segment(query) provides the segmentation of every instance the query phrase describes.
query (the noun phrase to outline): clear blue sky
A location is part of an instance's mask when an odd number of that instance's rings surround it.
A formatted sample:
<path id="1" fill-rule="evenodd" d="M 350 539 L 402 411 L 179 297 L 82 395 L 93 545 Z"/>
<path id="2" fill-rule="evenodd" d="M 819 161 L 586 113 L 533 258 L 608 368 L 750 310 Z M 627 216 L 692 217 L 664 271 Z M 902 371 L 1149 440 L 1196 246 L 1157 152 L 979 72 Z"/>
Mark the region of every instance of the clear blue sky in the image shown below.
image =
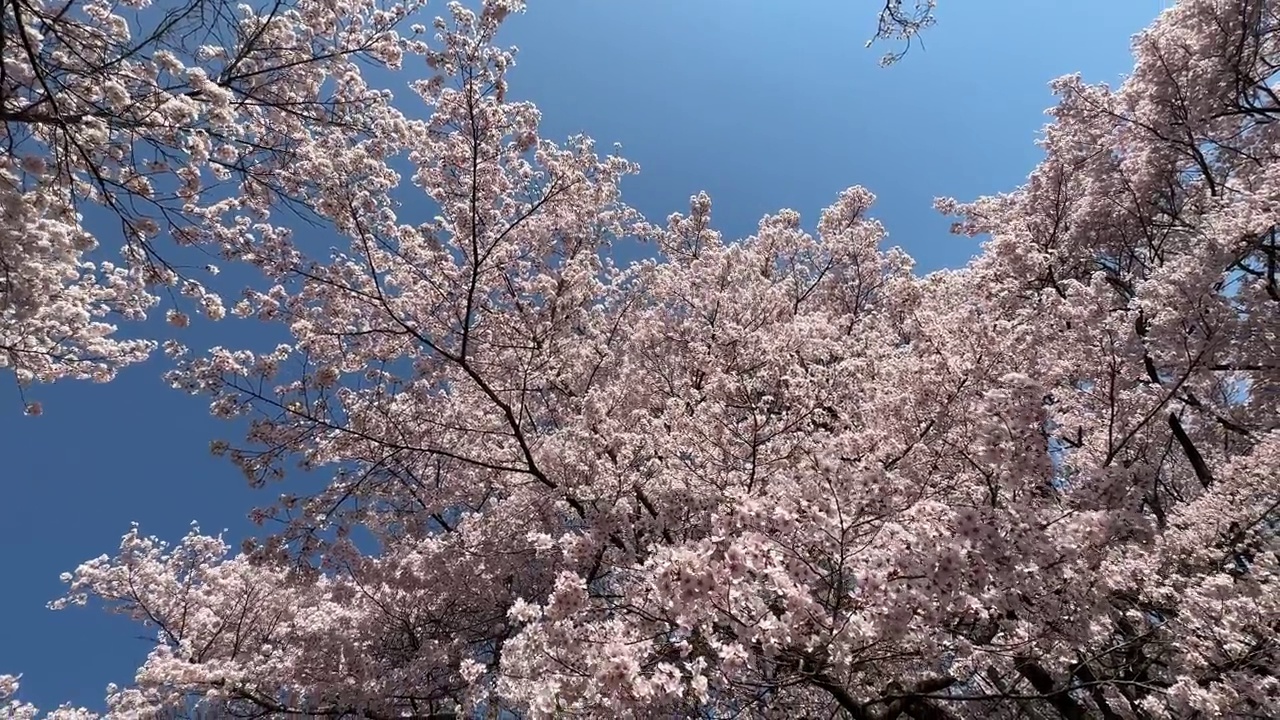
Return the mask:
<path id="1" fill-rule="evenodd" d="M 933 197 L 949 194 L 963 199 L 1015 188 L 1039 159 L 1034 140 L 1052 100 L 1046 83 L 1058 75 L 1079 71 L 1090 81 L 1116 82 L 1130 67 L 1129 39 L 1169 3 L 1159 0 L 942 0 L 936 26 L 900 64 L 884 70 L 876 62 L 886 48 L 865 49 L 878 3 L 871 0 L 533 0 L 528 14 L 511 19 L 503 39 L 520 47 L 511 94 L 538 103 L 550 140 L 585 131 L 606 148 L 618 141 L 643 172 L 623 185 L 625 199 L 655 221 L 687 208 L 688 196 L 705 188 L 712 196 L 717 224 L 728 238 L 749 235 L 762 215 L 787 206 L 799 210 L 811 228 L 817 212 L 850 184 L 864 184 L 879 196 L 874 212 L 925 271 L 962 265 L 977 245 L 947 234 L 948 221 L 930 210 Z M 159 361 L 130 368 L 111 385 L 71 384 L 33 390 L 45 406 L 45 416 L 25 419 L 10 377 L 0 382 L 0 484 L 0 547 L 6 564 L 0 579 L 0 673 L 24 673 L 22 697 L 50 710 L 63 700 L 98 708 L 107 682 L 127 684 L 149 648 L 140 628 L 91 608 L 52 612 L 44 604 L 62 592 L 57 575 L 98 554 L 111 553 L 132 520 L 146 533 L 177 541 L 194 519 L 208 532 L 227 528 L 233 546 L 252 529 L 243 516 L 252 505 L 270 500 L 249 490 L 229 463 L 208 456 L 209 440 L 232 436 L 235 428 L 209 418 L 206 403 L 165 387 Z M 184 338 L 194 349 L 222 343 L 252 347 L 268 339 L 230 319 L 214 330 L 196 325 Z M 414 108 L 411 92 L 392 86 Z M 119 244 L 104 227 L 104 246 Z"/>

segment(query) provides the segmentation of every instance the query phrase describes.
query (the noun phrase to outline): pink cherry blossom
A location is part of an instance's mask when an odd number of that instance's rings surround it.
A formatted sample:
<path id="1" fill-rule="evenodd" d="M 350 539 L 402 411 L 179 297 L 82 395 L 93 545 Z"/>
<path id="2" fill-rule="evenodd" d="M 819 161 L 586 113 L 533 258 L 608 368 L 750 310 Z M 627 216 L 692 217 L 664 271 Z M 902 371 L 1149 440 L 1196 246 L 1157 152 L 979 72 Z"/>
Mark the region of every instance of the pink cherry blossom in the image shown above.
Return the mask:
<path id="1" fill-rule="evenodd" d="M 174 545 L 130 529 L 116 552 L 81 564 L 55 608 L 98 602 L 147 626 L 156 645 L 129 687 L 108 690 L 109 716 L 406 717 L 753 717 L 1146 719 L 1280 717 L 1280 444 L 1277 346 L 1278 8 L 1261 0 L 1183 0 L 1134 40 L 1135 72 L 1117 89 L 1060 78 L 1042 161 L 1018 190 L 969 202 L 939 201 L 961 232 L 990 237 L 969 267 L 920 277 L 871 214 L 875 196 L 860 186 L 842 191 L 809 229 L 789 208 L 762 218 L 752 236 L 730 241 L 715 229 L 712 198 L 702 192 L 658 225 L 625 205 L 618 186 L 637 166 L 580 135 L 558 144 L 539 135 L 539 111 L 507 93 L 513 54 L 496 43 L 499 25 L 521 3 L 491 0 L 476 11 L 454 3 L 419 48 L 435 75 L 413 84 L 431 115 L 419 124 L 401 117 L 353 73 L 332 76 L 350 97 L 375 99 L 370 133 L 300 135 L 266 186 L 246 178 L 239 194 L 190 206 L 203 221 L 190 236 L 262 271 L 264 286 L 247 291 L 231 312 L 277 324 L 289 341 L 270 348 L 165 346 L 173 387 L 206 398 L 215 416 L 248 419 L 244 440 L 212 442 L 256 487 L 281 482 L 282 495 L 253 514 L 278 529 L 237 549 L 195 528 Z M 198 198 L 208 164 L 246 149 L 222 136 L 244 111 L 208 72 L 165 57 L 154 62 L 206 98 L 194 109 L 186 92 L 164 99 L 206 119 L 188 134 L 180 194 Z M 306 250 L 266 214 L 282 198 L 300 198 L 345 241 L 326 256 Z M 404 150 L 415 188 L 440 208 L 432 222 L 405 224 L 389 191 L 400 181 L 384 158 Z M 285 30 L 337 32 L 333 13 L 302 5 Z M 619 268 L 609 254 L 621 238 L 648 241 L 656 257 Z M 226 310 L 200 282 L 167 280 L 211 316 Z M 8 675 L 0 680 L 0 713 L 32 718 Z M 360 5 L 356 34 L 408 15 Z M 362 34 L 390 65 L 400 55 Z"/>
<path id="2" fill-rule="evenodd" d="M 426 44 L 400 36 L 396 26 L 422 3 L 292 1 L 253 9 L 228 3 L 193 3 L 161 13 L 132 13 L 148 2 L 17 0 L 4 6 L 0 120 L 6 150 L 0 166 L 0 367 L 14 372 L 22 385 L 74 378 L 109 381 L 121 367 L 144 360 L 158 344 L 152 339 L 120 339 L 114 322 L 144 320 L 164 286 L 184 286 L 183 295 L 199 298 L 202 314 L 215 321 L 226 314 L 215 292 L 164 249 L 165 236 L 231 257 L 258 256 L 256 232 L 272 239 L 269 210 L 274 207 L 309 208 L 318 203 L 312 181 L 316 155 L 345 168 L 349 178 L 390 173 L 380 158 L 398 145 L 410 126 L 384 93 L 366 86 L 358 69 L 365 60 L 398 69 L 406 53 L 422 55 Z M 118 223 L 95 221 L 90 232 L 86 212 L 114 214 Z M 190 46 L 195 37 L 213 45 Z M 313 139 L 322 130 L 323 146 Z"/>

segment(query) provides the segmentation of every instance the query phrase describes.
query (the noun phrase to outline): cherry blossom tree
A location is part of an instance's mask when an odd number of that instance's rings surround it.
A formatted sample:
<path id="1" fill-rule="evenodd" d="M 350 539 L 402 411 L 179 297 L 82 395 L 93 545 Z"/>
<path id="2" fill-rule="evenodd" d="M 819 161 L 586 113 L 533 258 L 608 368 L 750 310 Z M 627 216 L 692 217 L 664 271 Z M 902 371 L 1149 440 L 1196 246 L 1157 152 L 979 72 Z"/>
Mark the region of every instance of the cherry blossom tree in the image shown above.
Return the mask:
<path id="1" fill-rule="evenodd" d="M 1041 162 L 1019 190 L 969 203 L 939 201 L 964 233 L 991 236 L 969 267 L 920 277 L 869 213 L 875 197 L 860 186 L 842 192 L 808 232 L 790 209 L 763 218 L 753 236 L 729 242 L 714 230 L 709 196 L 655 225 L 622 203 L 618 184 L 637 167 L 580 136 L 558 144 L 539 136 L 537 109 L 507 96 L 511 56 L 494 37 L 514 3 L 489 2 L 477 13 L 455 4 L 425 56 L 437 75 L 413 85 L 431 116 L 393 135 L 414 164 L 413 183 L 440 211 L 428 223 L 404 223 L 388 190 L 397 181 L 376 156 L 362 183 L 317 181 L 312 209 L 347 240 L 327 258 L 303 251 L 287 232 L 236 206 L 219 216 L 218 243 L 260 268 L 268 284 L 234 304 L 233 314 L 280 324 L 292 339 L 273 349 L 167 347 L 174 387 L 207 397 L 215 414 L 249 424 L 244 441 L 214 443 L 256 486 L 282 482 L 283 495 L 254 514 L 271 532 L 237 549 L 196 529 L 174 545 L 131 529 L 116 552 L 77 567 L 57 608 L 97 601 L 150 627 L 158 641 L 130 687 L 108 689 L 110 714 L 121 717 L 755 717 L 1140 719 L 1280 716 L 1280 505 L 1276 262 L 1278 5 L 1266 0 L 1184 0 L 1134 40 L 1135 72 L 1117 89 L 1061 79 Z M 651 242 L 657 257 L 620 268 L 609 259 L 612 243 L 631 236 Z M 32 716 L 9 677 L 0 682 L 0 714 Z M 328 155 L 302 143 L 311 178 Z"/>

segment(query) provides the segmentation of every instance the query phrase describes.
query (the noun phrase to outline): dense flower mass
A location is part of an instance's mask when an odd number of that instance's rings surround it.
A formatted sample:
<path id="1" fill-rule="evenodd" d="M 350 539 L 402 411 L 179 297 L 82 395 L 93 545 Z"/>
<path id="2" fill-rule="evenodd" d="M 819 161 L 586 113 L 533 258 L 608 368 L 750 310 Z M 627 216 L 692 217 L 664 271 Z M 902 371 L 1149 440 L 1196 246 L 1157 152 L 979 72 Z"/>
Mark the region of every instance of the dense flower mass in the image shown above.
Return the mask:
<path id="1" fill-rule="evenodd" d="M 236 85 L 154 59 L 136 75 L 183 74 L 196 97 L 185 91 L 147 101 L 193 116 L 165 142 L 186 144 L 180 181 L 199 180 L 229 144 L 228 158 L 283 121 L 289 157 L 221 200 L 184 205 L 195 240 L 263 272 L 267 285 L 247 292 L 231 312 L 280 324 L 290 340 L 274 348 L 217 348 L 201 353 L 168 344 L 169 380 L 178 389 L 207 397 L 215 414 L 250 419 L 244 443 L 214 443 L 256 485 L 285 480 L 298 466 L 327 475 L 322 490 L 303 495 L 299 486 L 255 513 L 280 522 L 280 532 L 235 550 L 195 529 L 175 545 L 132 529 L 114 557 L 93 559 L 66 576 L 69 593 L 54 606 L 100 601 L 156 631 L 157 644 L 130 687 L 112 688 L 110 717 L 721 717 L 1172 719 L 1280 717 L 1280 4 L 1270 0 L 1183 0 L 1134 40 L 1135 71 L 1118 89 L 1061 78 L 1043 160 L 1017 191 L 968 203 L 938 201 L 960 232 L 989 236 L 982 253 L 966 268 L 916 276 L 910 257 L 883 246 L 871 193 L 858 186 L 842 192 L 807 232 L 796 211 L 770 214 L 750 237 L 729 242 L 714 229 L 711 198 L 654 225 L 624 204 L 619 181 L 637 168 L 582 136 L 558 144 L 540 137 L 538 111 L 508 98 L 506 76 L 514 58 L 494 38 L 518 3 L 452 4 L 433 41 L 414 45 L 432 75 L 413 85 L 430 117 L 413 122 L 353 74 L 290 78 L 308 98 L 335 76 L 356 102 L 361 132 L 316 132 L 315 121 L 244 103 Z M 86 268 L 80 259 L 92 244 L 55 191 L 11 163 L 8 259 L 46 269 L 81 329 L 26 330 L 47 320 L 4 319 L 14 337 L 57 337 L 80 348 L 110 342 L 91 309 L 134 297 L 141 264 Z M 372 31 L 407 11 L 301 4 L 281 30 L 291 43 Z M 347 243 L 324 257 L 297 245 L 287 228 L 267 222 L 273 202 L 302 201 Z M 417 190 L 439 208 L 433 221 L 408 225 L 397 218 L 393 153 L 404 152 Z M 619 268 L 610 259 L 612 243 L 638 236 L 656 248 L 656 258 Z M 0 717 L 34 717 L 35 709 L 16 700 L 16 678 L 0 678 Z M 126 72 L 99 102 L 137 106 L 138 86 Z M 94 143 L 107 156 L 134 147 L 109 135 Z M 105 162 L 107 184 L 127 182 L 124 166 Z M 19 370 L 55 372 L 11 352 Z M 48 233 L 16 233 L 10 216 Z M 402 41 L 377 45 L 388 63 Z M 106 186 L 78 179 L 95 199 Z"/>

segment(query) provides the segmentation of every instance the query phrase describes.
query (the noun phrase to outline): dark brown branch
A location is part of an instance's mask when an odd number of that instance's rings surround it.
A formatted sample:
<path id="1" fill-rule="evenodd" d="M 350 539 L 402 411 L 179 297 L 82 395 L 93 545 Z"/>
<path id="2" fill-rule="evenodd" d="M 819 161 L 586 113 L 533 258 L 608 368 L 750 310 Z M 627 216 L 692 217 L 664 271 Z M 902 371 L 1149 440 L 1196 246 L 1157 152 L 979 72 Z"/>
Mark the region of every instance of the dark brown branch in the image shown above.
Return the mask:
<path id="1" fill-rule="evenodd" d="M 1185 454 L 1202 486 L 1207 489 L 1214 484 L 1214 477 L 1202 455 L 1186 432 L 1176 414 L 1171 412 L 1168 416 L 1168 423 L 1175 439 Z"/>

